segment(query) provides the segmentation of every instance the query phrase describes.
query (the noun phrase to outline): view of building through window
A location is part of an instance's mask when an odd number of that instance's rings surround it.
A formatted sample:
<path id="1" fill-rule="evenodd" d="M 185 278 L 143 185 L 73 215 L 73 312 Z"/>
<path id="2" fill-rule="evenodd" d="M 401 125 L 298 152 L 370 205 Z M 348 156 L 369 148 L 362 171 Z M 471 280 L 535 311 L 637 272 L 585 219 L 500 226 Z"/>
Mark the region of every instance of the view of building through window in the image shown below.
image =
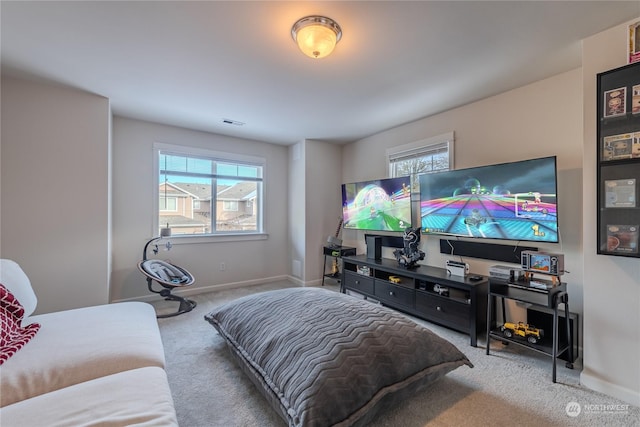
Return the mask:
<path id="1" fill-rule="evenodd" d="M 405 159 L 401 159 L 393 162 L 392 169 L 392 177 L 405 176 L 411 176 L 412 180 L 412 186 L 414 190 L 418 188 L 418 175 L 424 173 L 440 171 L 449 169 L 449 156 L 447 151 L 438 153 L 429 154 L 422 156 Z"/>
<path id="2" fill-rule="evenodd" d="M 388 154 L 389 166 L 389 177 L 411 176 L 412 188 L 412 194 L 419 194 L 419 174 L 435 172 L 452 169 L 453 167 L 453 134 L 447 134 L 422 142 L 415 143 L 389 150 Z"/>
<path id="3" fill-rule="evenodd" d="M 158 228 L 171 227 L 173 235 L 201 235 L 244 232 L 261 232 L 260 205 L 262 201 L 262 165 L 248 164 L 198 156 L 191 156 L 160 151 L 158 159 L 159 176 L 158 191 Z"/>

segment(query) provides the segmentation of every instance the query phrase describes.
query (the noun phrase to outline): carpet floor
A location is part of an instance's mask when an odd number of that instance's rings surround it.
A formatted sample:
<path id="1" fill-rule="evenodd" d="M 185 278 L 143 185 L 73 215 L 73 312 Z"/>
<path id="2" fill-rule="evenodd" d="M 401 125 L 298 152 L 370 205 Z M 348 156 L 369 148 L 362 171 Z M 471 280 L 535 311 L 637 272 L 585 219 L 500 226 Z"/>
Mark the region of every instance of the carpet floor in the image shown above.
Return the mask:
<path id="1" fill-rule="evenodd" d="M 640 427 L 640 408 L 590 390 L 581 385 L 579 380 L 580 368 L 577 364 L 573 370 L 566 368 L 560 359 L 557 364 L 557 384 L 551 380 L 552 366 L 550 357 L 515 345 L 505 346 L 498 341 L 491 341 L 491 355 L 485 355 L 485 339 L 479 340 L 478 347 L 470 347 L 468 336 L 418 319 L 414 319 L 454 344 L 473 362 L 474 368 L 463 366 L 451 372 L 423 392 L 393 409 L 380 414 L 371 427 L 397 427 L 532 426 L 594 426 Z M 259 427 L 281 427 L 286 425 L 235 363 L 222 339 L 204 317 L 216 305 L 253 293 L 296 286 L 288 281 L 190 296 L 199 304 L 193 311 L 182 315 L 158 320 L 166 354 L 166 369 L 174 400 L 179 423 L 182 427 Z M 175 309 L 175 303 L 160 301 L 154 304 L 159 314 Z M 337 291 L 337 285 L 331 284 L 326 287 Z"/>

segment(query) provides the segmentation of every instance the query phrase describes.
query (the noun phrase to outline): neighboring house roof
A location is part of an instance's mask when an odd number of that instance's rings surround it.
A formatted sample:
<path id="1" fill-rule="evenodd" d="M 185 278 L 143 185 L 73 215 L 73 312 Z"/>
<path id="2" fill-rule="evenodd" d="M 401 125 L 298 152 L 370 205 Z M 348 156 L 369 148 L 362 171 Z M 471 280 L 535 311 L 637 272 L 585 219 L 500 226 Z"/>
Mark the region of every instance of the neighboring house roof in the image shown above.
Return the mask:
<path id="1" fill-rule="evenodd" d="M 191 183 L 177 182 L 175 183 L 170 183 L 170 185 L 187 193 L 199 200 L 211 200 L 211 185 L 209 184 Z M 218 194 L 226 190 L 232 186 L 226 185 L 218 185 Z"/>
<path id="2" fill-rule="evenodd" d="M 161 187 L 160 192 L 161 195 L 167 194 L 176 197 L 186 197 L 187 195 L 184 190 L 178 188 L 174 185 L 171 183 L 167 183 L 166 187 L 164 184 L 166 183 L 161 183 L 160 186 Z"/>
<path id="3" fill-rule="evenodd" d="M 240 182 L 223 190 L 218 192 L 218 200 L 247 200 L 256 197 L 256 182 Z"/>
<path id="4" fill-rule="evenodd" d="M 167 183 L 167 194 L 176 195 L 189 195 L 195 199 L 204 201 L 211 200 L 211 185 L 207 184 L 191 183 L 177 182 L 175 183 Z M 253 182 L 240 182 L 233 185 L 218 185 L 218 200 L 247 200 L 256 197 L 256 184 Z M 161 186 L 165 183 L 160 183 Z"/>
<path id="5" fill-rule="evenodd" d="M 209 224 L 197 220 L 178 215 L 161 215 L 159 219 L 159 223 L 163 226 L 164 224 L 169 223 L 172 227 L 177 226 L 206 226 Z"/>
<path id="6" fill-rule="evenodd" d="M 176 182 L 177 183 L 172 183 L 172 185 L 191 195 L 196 199 L 201 200 L 211 200 L 211 185 L 209 184 L 190 183 Z"/>

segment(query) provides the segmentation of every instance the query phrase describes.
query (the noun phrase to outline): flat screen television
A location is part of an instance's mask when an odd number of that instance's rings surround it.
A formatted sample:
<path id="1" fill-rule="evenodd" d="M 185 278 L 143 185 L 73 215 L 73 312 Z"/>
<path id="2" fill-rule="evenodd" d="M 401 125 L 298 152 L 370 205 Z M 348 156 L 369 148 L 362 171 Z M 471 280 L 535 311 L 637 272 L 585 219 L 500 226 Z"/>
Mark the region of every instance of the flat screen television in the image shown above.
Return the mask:
<path id="1" fill-rule="evenodd" d="M 350 229 L 380 231 L 403 231 L 412 224 L 411 205 L 410 177 L 399 177 L 343 184 L 342 186 L 343 228 Z"/>
<path id="2" fill-rule="evenodd" d="M 420 175 L 420 217 L 422 233 L 462 237 L 558 243 L 557 186 L 556 156 L 549 157 Z"/>

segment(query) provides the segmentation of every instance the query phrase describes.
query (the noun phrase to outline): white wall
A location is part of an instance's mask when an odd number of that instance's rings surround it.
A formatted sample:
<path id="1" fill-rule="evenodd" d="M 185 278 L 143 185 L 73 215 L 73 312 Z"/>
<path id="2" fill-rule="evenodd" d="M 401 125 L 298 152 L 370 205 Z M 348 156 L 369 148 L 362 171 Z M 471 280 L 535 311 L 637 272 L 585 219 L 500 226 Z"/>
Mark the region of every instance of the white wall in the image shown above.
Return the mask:
<path id="1" fill-rule="evenodd" d="M 312 140 L 305 140 L 290 147 L 290 182 L 289 201 L 290 220 L 292 274 L 302 285 L 317 285 L 321 283 L 323 270 L 323 248 L 329 235 L 334 235 L 342 215 L 341 208 L 341 191 L 342 147 L 324 142 Z"/>
<path id="2" fill-rule="evenodd" d="M 598 391 L 617 397 L 640 407 L 640 317 L 640 260 L 636 259 L 597 255 L 596 225 L 596 147 L 598 142 L 596 129 L 596 74 L 627 64 L 627 26 L 630 22 L 584 39 L 583 46 L 584 138 L 583 143 L 584 154 L 583 203 L 584 229 L 584 369 L 581 375 L 581 383 Z"/>
<path id="3" fill-rule="evenodd" d="M 328 235 L 334 236 L 342 215 L 341 204 L 341 189 L 342 147 L 318 141 L 307 140 L 305 152 L 305 166 L 306 184 L 305 188 L 306 250 L 305 278 L 313 284 L 320 281 L 323 271 L 323 247 L 326 243 Z M 327 261 L 327 272 L 329 272 L 329 261 Z"/>
<path id="4" fill-rule="evenodd" d="M 39 301 L 36 313 L 44 313 L 108 302 L 110 266 L 109 162 L 110 150 L 110 107 L 107 98 L 67 88 L 3 77 L 2 88 L 1 173 L 0 256 L 12 259 L 19 263 L 28 275 Z"/>
<path id="5" fill-rule="evenodd" d="M 404 144 L 453 131 L 455 135 L 455 169 L 554 155 L 557 156 L 559 216 L 561 244 L 536 244 L 543 250 L 566 253 L 567 269 L 572 273 L 562 277 L 568 284 L 571 312 L 582 313 L 582 254 L 581 193 L 575 190 L 581 187 L 582 145 L 582 118 L 581 71 L 578 69 L 474 103 L 392 129 L 345 146 L 343 156 L 343 179 L 348 182 L 387 176 L 386 153 L 387 148 Z M 421 245 L 427 256 L 422 263 L 442 267 L 447 257 L 439 254 L 439 237 L 423 237 Z M 498 262 L 466 258 L 473 272 L 488 275 L 488 268 Z M 344 234 L 350 244 L 358 247 L 361 254 L 365 249 L 362 231 L 346 230 Z M 383 250 L 383 256 L 393 258 L 390 250 Z M 491 243 L 507 243 L 499 240 Z"/>
<path id="6" fill-rule="evenodd" d="M 153 144 L 158 142 L 261 157 L 266 158 L 264 205 L 265 230 L 269 237 L 264 240 L 236 241 L 219 241 L 207 243 L 180 243 L 180 239 L 173 239 L 174 246 L 170 252 L 160 252 L 157 257 L 163 259 L 171 259 L 175 264 L 185 268 L 196 277 L 196 284 L 188 289 L 188 294 L 225 287 L 261 283 L 286 277 L 289 273 L 288 194 L 288 147 L 255 141 L 229 137 L 115 116 L 113 122 L 113 274 L 111 286 L 111 299 L 115 301 L 149 296 L 144 277 L 137 269 L 136 265 L 142 258 L 144 243 L 154 235 L 152 224 L 154 213 L 152 194 L 157 185 L 153 180 Z M 226 263 L 225 271 L 220 271 L 220 262 Z"/>
<path id="7" fill-rule="evenodd" d="M 305 150 L 306 144 L 304 140 L 289 147 L 289 165 L 288 206 L 289 219 L 288 228 L 290 239 L 290 250 L 289 254 L 291 262 L 291 274 L 300 283 L 304 283 L 306 236 L 306 225 L 305 216 L 306 212 L 305 193 Z"/>

